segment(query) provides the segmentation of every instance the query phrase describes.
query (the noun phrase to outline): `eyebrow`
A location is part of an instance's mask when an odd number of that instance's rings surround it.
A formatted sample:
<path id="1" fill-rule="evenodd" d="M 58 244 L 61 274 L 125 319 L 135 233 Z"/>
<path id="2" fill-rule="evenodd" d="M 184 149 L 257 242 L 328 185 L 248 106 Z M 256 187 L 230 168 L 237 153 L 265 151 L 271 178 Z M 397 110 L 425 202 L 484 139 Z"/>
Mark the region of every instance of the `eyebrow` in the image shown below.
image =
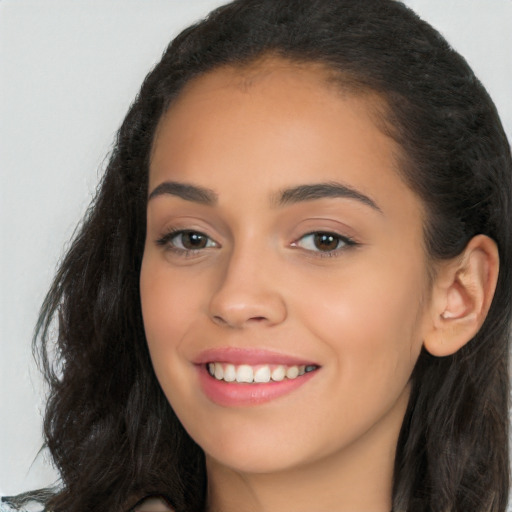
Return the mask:
<path id="1" fill-rule="evenodd" d="M 190 184 L 171 181 L 166 181 L 157 186 L 149 195 L 148 201 L 156 197 L 167 194 L 181 198 L 185 200 L 207 205 L 213 205 L 217 203 L 218 197 L 214 191 L 210 189 Z"/>
<path id="2" fill-rule="evenodd" d="M 302 202 L 316 200 L 326 198 L 346 198 L 356 200 L 364 204 L 381 213 L 383 213 L 381 209 L 371 198 L 355 189 L 341 183 L 333 182 L 324 183 L 301 185 L 283 190 L 278 197 L 277 204 L 280 206 Z"/>
<path id="3" fill-rule="evenodd" d="M 368 196 L 349 186 L 335 182 L 301 185 L 294 187 L 285 189 L 278 194 L 277 206 L 284 206 L 306 201 L 311 201 L 326 198 L 343 198 L 354 199 L 364 204 L 381 213 L 383 213 L 379 206 Z M 191 184 L 172 181 L 166 181 L 157 186 L 149 195 L 148 201 L 156 197 L 167 194 L 178 197 L 185 200 L 211 206 L 218 202 L 218 195 L 211 189 Z"/>

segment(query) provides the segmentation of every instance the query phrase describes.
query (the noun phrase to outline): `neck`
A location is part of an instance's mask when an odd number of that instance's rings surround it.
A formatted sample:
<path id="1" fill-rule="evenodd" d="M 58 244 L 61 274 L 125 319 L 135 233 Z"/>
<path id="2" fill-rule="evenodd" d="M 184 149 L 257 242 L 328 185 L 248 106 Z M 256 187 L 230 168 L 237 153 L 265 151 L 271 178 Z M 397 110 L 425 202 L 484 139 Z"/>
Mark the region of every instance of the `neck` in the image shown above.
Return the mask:
<path id="1" fill-rule="evenodd" d="M 294 512 L 370 512 L 389 512 L 391 508 L 391 501 L 394 461 L 398 436 L 407 404 L 408 393 L 405 393 L 387 419 L 375 425 L 350 445 L 342 448 L 326 457 L 284 470 L 270 473 L 246 473 L 227 467 L 207 456 L 208 491 L 207 512 L 281 512 L 285 510 L 294 510 Z"/>

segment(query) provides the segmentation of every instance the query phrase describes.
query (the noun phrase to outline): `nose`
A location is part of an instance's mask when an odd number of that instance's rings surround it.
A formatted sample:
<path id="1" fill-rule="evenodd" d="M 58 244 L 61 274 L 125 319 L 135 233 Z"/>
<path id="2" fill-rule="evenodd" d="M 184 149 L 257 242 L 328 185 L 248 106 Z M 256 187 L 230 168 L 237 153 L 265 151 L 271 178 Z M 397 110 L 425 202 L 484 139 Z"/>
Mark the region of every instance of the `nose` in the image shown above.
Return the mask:
<path id="1" fill-rule="evenodd" d="M 271 326 L 280 324 L 286 319 L 287 309 L 284 300 L 278 290 L 277 281 L 278 269 L 269 260 L 250 250 L 240 251 L 232 254 L 221 273 L 218 286 L 210 301 L 210 316 L 215 324 L 235 328 L 244 328 L 254 325 Z"/>

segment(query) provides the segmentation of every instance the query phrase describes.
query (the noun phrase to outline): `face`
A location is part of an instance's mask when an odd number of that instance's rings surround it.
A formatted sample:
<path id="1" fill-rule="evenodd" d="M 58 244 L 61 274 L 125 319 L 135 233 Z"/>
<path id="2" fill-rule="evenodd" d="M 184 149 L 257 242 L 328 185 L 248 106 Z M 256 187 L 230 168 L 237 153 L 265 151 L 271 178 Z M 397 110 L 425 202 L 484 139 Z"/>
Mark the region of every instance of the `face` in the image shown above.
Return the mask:
<path id="1" fill-rule="evenodd" d="M 421 203 L 399 178 L 394 160 L 399 148 L 374 125 L 369 99 L 340 94 L 317 69 L 272 61 L 249 70 L 220 69 L 191 82 L 163 118 L 155 137 L 150 168 L 146 242 L 140 280 L 143 315 L 148 344 L 156 375 L 167 398 L 190 436 L 204 449 L 208 460 L 242 471 L 272 472 L 316 462 L 324 458 L 346 456 L 356 446 L 378 446 L 389 451 L 396 440 L 407 402 L 410 376 L 421 347 L 428 290 L 427 266 L 422 243 L 423 216 Z"/>

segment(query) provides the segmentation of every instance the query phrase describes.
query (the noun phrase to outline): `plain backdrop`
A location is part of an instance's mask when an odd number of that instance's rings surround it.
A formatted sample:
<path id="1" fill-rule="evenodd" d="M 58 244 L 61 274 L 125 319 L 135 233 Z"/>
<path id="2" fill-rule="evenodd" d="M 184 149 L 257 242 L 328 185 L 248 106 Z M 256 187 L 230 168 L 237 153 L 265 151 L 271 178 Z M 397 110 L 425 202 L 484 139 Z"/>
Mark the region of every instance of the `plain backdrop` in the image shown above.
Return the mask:
<path id="1" fill-rule="evenodd" d="M 69 238 L 91 199 L 116 132 L 145 75 L 159 59 L 170 39 L 189 24 L 203 16 L 212 8 L 226 2 L 215 0 L 0 0 L 0 391 L 0 494 L 11 494 L 51 484 L 57 476 L 43 454 L 36 458 L 41 444 L 41 413 L 45 391 L 31 354 L 31 338 L 39 307 Z M 407 4 L 438 29 L 458 51 L 465 56 L 494 99 L 510 139 L 512 132 L 512 0 L 406 0 Z"/>

